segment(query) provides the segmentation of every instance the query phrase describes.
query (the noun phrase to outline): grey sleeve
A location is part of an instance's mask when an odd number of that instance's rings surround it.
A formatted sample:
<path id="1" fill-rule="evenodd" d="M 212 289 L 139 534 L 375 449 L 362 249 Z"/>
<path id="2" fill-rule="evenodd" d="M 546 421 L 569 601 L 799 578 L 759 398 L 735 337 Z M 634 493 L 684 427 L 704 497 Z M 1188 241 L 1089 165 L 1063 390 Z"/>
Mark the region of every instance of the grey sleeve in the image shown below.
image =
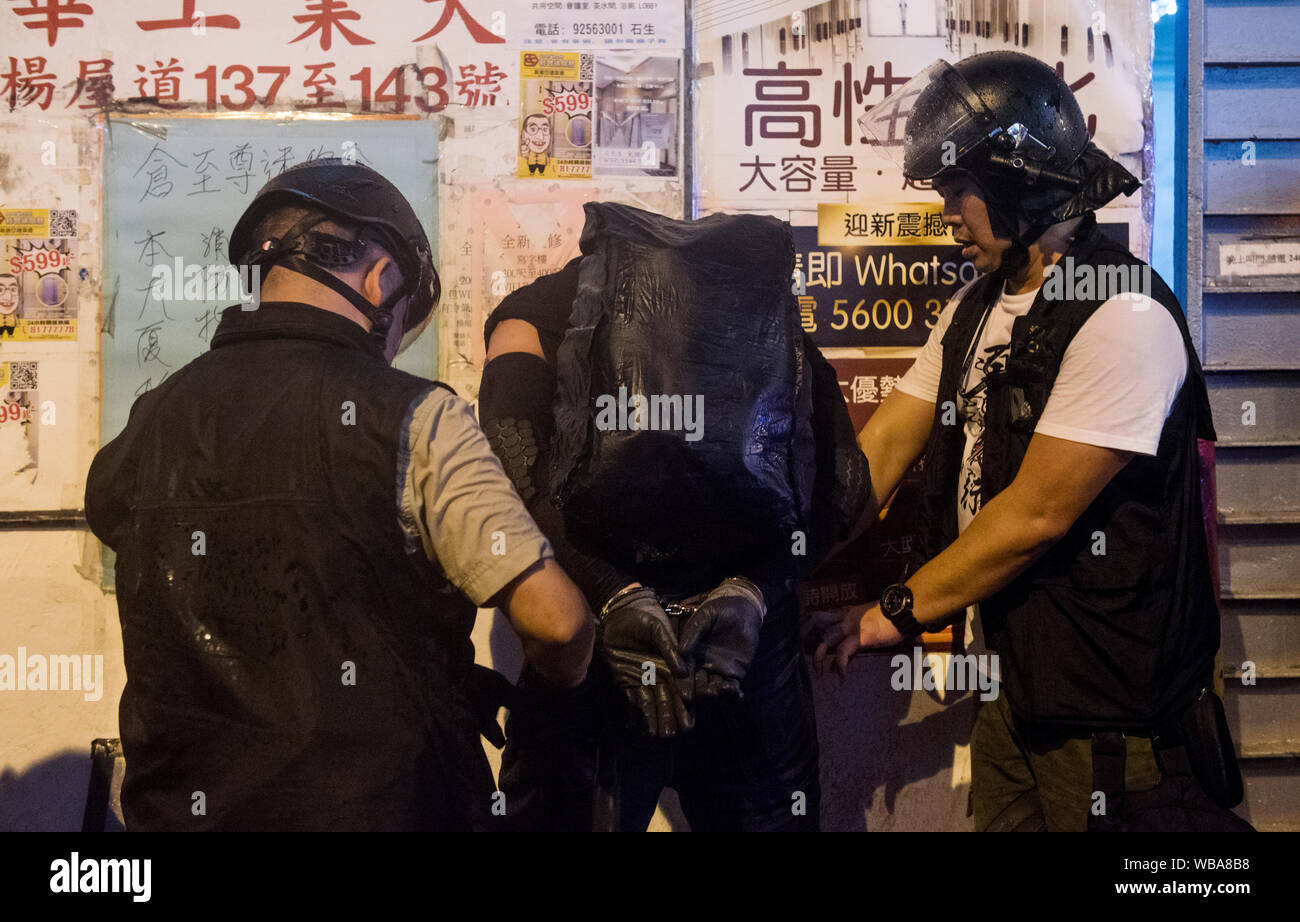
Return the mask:
<path id="1" fill-rule="evenodd" d="M 450 581 L 477 605 L 481 605 L 539 560 L 554 556 L 551 546 L 534 523 L 483 434 L 468 403 L 444 388 L 435 388 L 416 403 L 409 417 L 405 457 L 399 458 L 400 520 L 411 545 L 417 544 L 430 559 L 438 562 Z"/>

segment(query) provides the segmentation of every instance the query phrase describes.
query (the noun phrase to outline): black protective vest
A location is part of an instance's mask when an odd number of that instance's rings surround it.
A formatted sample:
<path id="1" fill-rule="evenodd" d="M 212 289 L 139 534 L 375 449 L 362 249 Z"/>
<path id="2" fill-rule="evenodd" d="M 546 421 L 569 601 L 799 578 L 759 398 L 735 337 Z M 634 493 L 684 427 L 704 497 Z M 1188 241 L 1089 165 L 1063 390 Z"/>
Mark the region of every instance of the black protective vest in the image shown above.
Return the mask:
<path id="1" fill-rule="evenodd" d="M 1210 678 L 1219 641 L 1218 611 L 1213 592 L 1202 516 L 1197 439 L 1215 439 L 1204 378 L 1177 299 L 1153 271 L 1151 296 L 1178 322 L 1187 356 L 1188 372 L 1162 430 L 1157 457 L 1136 456 L 1103 490 L 1060 541 L 1007 587 L 979 604 L 987 644 L 999 655 L 1003 691 L 1021 719 L 1076 726 L 1145 729 L 1188 702 Z M 1030 310 L 1014 322 L 1005 368 L 988 376 L 982 477 L 982 504 L 986 504 L 1015 478 L 1070 341 L 1104 300 L 1048 300 L 1041 288 Z M 964 440 L 963 425 L 943 424 L 944 415 L 956 401 L 964 359 L 984 313 L 998 298 L 1001 280 L 986 276 L 974 283 L 956 309 L 943 341 L 943 362 L 934 422 L 924 458 L 925 477 L 917 564 L 933 557 L 957 538 L 956 492 Z M 1067 254 L 1080 267 L 1146 265 L 1097 231 L 1094 215 L 1087 216 Z M 1095 534 L 1105 535 L 1105 556 L 1093 555 Z"/>
<path id="2" fill-rule="evenodd" d="M 494 787 L 466 692 L 475 609 L 405 535 L 398 517 L 400 437 L 409 411 L 435 384 L 388 367 L 373 339 L 347 319 L 304 305 L 265 302 L 256 311 L 226 310 L 209 350 L 135 403 L 126 430 L 103 450 L 89 475 L 87 513 L 91 526 L 117 550 L 116 580 L 128 679 L 119 710 L 126 765 L 123 804 L 129 829 L 399 829 L 483 827 Z M 206 815 L 194 815 L 195 792 L 202 792 Z"/>

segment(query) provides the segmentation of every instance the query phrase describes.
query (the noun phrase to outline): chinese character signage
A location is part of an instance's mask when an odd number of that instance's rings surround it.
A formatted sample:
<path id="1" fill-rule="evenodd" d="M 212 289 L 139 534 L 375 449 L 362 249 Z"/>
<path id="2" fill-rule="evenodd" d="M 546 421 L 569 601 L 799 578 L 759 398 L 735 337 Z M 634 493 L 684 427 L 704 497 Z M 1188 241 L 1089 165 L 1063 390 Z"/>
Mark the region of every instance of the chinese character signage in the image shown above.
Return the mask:
<path id="1" fill-rule="evenodd" d="M 595 48 L 679 49 L 684 47 L 685 12 L 682 0 L 543 0 L 528 0 L 513 14 L 515 28 L 508 33 L 520 45 L 562 48 Z"/>
<path id="2" fill-rule="evenodd" d="M 851 246 L 867 244 L 952 244 L 952 236 L 949 228 L 942 222 L 942 204 L 937 201 L 913 203 L 866 205 L 822 203 L 818 207 L 818 242 L 825 246 Z"/>
<path id="3" fill-rule="evenodd" d="M 796 296 L 802 327 L 820 347 L 922 347 L 949 298 L 963 285 L 977 276 L 974 264 L 960 257 L 960 247 L 954 244 L 905 244 L 824 246 L 816 227 L 794 227 L 797 282 L 802 283 Z M 864 206 L 861 212 L 894 215 L 900 206 Z"/>
<path id="4" fill-rule="evenodd" d="M 899 167 L 882 145 L 902 146 L 902 118 L 886 143 L 864 134 L 857 121 L 936 58 L 953 62 L 981 52 L 1011 50 L 1030 54 L 1054 67 L 1077 95 L 1095 142 L 1141 177 L 1146 134 L 1143 101 L 1150 88 L 1150 11 L 1147 3 L 1111 4 L 1102 12 L 1094 0 L 1054 0 L 1049 4 L 987 4 L 989 19 L 973 22 L 952 3 L 947 16 L 935 16 L 932 3 L 859 2 L 803 8 L 698 0 L 695 6 L 698 87 L 697 140 L 702 211 L 809 209 L 816 203 L 891 200 L 909 197 Z"/>
<path id="5" fill-rule="evenodd" d="M 260 187 L 292 167 L 331 156 L 369 166 L 387 176 L 412 205 L 436 247 L 434 174 L 425 165 L 437 159 L 437 125 L 427 120 L 385 119 L 326 120 L 301 118 L 293 120 L 239 119 L 159 119 L 126 123 L 110 120 L 111 143 L 106 160 L 105 193 L 113 219 L 105 229 L 106 292 L 103 301 L 103 433 L 106 440 L 121 430 L 134 399 L 161 384 L 187 362 L 208 349 L 224 309 L 236 304 L 252 310 L 250 294 L 260 288 L 260 278 L 233 270 L 231 260 L 242 255 L 229 252 L 231 230 Z M 436 368 L 432 327 L 398 361 L 406 370 L 434 377 Z"/>
<path id="6" fill-rule="evenodd" d="M 107 110 L 115 103 L 190 111 L 259 111 L 286 107 L 393 113 L 435 113 L 453 106 L 476 108 L 510 105 L 519 48 L 606 51 L 619 49 L 677 57 L 684 46 L 684 8 L 681 0 L 389 0 L 381 4 L 349 0 L 279 0 L 271 5 L 248 0 L 215 0 L 200 7 L 196 0 L 137 0 L 129 4 L 104 0 L 6 0 L 0 7 L 7 47 L 0 55 L 0 93 L 11 108 L 73 113 L 88 109 Z"/>
<path id="7" fill-rule="evenodd" d="M 1300 242 L 1275 242 L 1226 243 L 1219 246 L 1219 275 L 1223 277 L 1236 276 L 1254 277 L 1263 276 L 1300 275 Z"/>

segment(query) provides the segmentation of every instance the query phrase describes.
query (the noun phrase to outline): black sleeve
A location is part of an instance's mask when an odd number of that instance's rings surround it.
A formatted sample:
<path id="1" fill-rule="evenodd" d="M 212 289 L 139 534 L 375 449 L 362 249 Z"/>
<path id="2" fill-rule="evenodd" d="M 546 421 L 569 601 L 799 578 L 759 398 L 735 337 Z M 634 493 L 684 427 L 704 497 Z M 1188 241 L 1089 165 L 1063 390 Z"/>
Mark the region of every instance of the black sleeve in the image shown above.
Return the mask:
<path id="1" fill-rule="evenodd" d="M 859 446 L 835 370 L 805 333 L 804 344 L 812 369 L 813 427 L 816 446 L 816 471 L 814 483 L 814 519 L 818 524 L 815 546 L 824 551 L 847 538 L 870 503 L 872 490 L 867 458 Z"/>
<path id="2" fill-rule="evenodd" d="M 93 460 L 87 475 L 84 503 L 84 513 L 91 532 L 105 545 L 117 551 L 123 531 L 136 499 L 138 472 L 136 434 L 144 423 L 158 391 L 154 390 L 139 397 L 133 404 L 124 430 L 99 450 Z"/>
<path id="3" fill-rule="evenodd" d="M 510 319 L 522 320 L 532 325 L 537 331 L 547 362 L 554 368 L 558 348 L 567 329 L 573 302 L 576 296 L 581 256 L 570 261 L 558 272 L 543 276 L 506 296 L 488 318 L 485 324 L 485 343 L 489 342 L 496 326 L 501 320 Z"/>
<path id="4" fill-rule="evenodd" d="M 575 548 L 567 537 L 563 516 L 553 503 L 549 472 L 549 447 L 554 425 L 552 405 L 556 377 L 552 366 L 535 355 L 515 352 L 497 356 L 485 366 L 479 394 L 479 411 L 485 434 L 541 531 L 552 544 L 559 564 L 586 596 L 593 609 L 598 611 L 614 594 L 634 579 L 601 559 Z"/>

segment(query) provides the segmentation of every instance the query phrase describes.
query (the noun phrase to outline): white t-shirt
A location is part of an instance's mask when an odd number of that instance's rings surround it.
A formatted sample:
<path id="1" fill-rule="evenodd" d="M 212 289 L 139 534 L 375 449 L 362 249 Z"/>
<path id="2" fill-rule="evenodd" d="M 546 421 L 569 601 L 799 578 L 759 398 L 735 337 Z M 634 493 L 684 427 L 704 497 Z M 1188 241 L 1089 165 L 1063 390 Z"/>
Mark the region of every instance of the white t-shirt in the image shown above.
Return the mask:
<path id="1" fill-rule="evenodd" d="M 1072 441 L 1156 456 L 1163 426 L 1188 370 L 1183 338 L 1175 321 L 1161 305 L 1144 295 L 1129 293 L 1106 300 L 1071 339 L 1034 432 Z M 1030 311 L 1038 289 L 1022 295 L 1003 293 L 988 315 L 960 393 L 965 395 L 978 385 L 989 368 L 999 368 L 1004 364 L 1014 319 Z M 970 399 L 957 398 L 957 411 L 963 422 L 965 438 L 957 495 L 959 532 L 967 527 L 979 510 L 983 440 L 984 389 Z M 958 303 L 974 281 L 957 292 L 945 307 L 915 363 L 896 384 L 898 390 L 928 402 L 937 401 L 942 363 L 942 340 Z M 968 616 L 967 647 L 983 647 L 977 624 Z"/>

